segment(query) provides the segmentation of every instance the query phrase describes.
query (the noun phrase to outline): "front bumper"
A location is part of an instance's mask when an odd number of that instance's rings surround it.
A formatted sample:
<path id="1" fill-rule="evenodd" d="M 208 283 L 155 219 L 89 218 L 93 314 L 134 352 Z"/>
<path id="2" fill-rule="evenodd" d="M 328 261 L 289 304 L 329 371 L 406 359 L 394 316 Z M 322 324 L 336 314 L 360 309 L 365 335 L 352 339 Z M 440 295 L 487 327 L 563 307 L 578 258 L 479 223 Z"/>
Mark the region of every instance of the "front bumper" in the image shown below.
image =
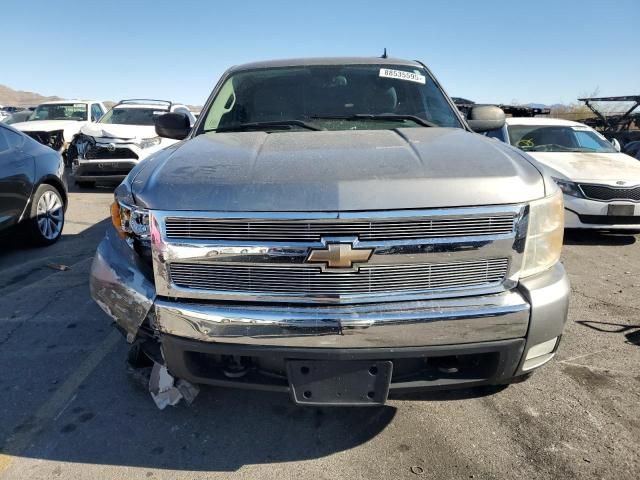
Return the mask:
<path id="1" fill-rule="evenodd" d="M 628 201 L 613 201 L 609 202 L 592 200 L 583 198 L 578 198 L 564 195 L 565 209 L 565 228 L 572 229 L 625 230 L 636 230 L 640 229 L 640 204 Z M 635 212 L 634 216 L 618 217 L 608 215 L 608 206 L 611 205 L 628 205 L 634 207 Z"/>
<path id="2" fill-rule="evenodd" d="M 556 347 L 535 361 L 523 363 L 531 347 L 560 337 L 567 317 L 569 289 L 566 273 L 560 264 L 541 274 L 522 280 L 517 288 L 500 294 L 428 301 L 336 306 L 290 306 L 263 304 L 181 302 L 156 296 L 151 270 L 113 229 L 109 229 L 94 258 L 91 275 L 92 298 L 122 327 L 131 343 L 143 330 L 160 339 L 164 360 L 172 374 L 193 382 L 224 384 L 232 382 L 221 374 L 220 366 L 227 355 L 247 356 L 256 368 L 277 379 L 287 358 L 304 359 L 322 358 L 343 359 L 390 359 L 402 366 L 408 362 L 421 370 L 423 359 L 466 357 L 471 363 L 480 361 L 493 366 L 479 375 L 470 371 L 462 383 L 501 383 L 539 366 L 552 358 Z M 445 377 L 435 379 L 422 377 L 415 380 L 414 387 L 455 385 L 461 379 Z M 400 376 L 395 382 L 410 387 L 401 375 L 403 368 L 393 368 Z M 235 383 L 257 385 L 261 383 L 245 380 Z"/>
<path id="3" fill-rule="evenodd" d="M 76 181 L 122 181 L 128 174 L 138 163 L 138 159 L 122 159 L 88 160 L 78 158 L 73 161 L 72 168 L 72 175 Z"/>

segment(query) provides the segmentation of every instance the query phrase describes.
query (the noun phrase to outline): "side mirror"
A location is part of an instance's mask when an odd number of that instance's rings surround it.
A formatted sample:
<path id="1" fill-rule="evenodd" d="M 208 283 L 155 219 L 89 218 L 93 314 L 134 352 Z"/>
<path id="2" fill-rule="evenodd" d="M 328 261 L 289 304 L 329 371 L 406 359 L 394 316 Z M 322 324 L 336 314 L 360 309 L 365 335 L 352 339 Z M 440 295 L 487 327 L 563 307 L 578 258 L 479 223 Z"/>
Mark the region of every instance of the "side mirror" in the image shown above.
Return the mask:
<path id="1" fill-rule="evenodd" d="M 609 141 L 618 152 L 621 152 L 622 148 L 619 141 L 615 138 L 613 138 Z"/>
<path id="2" fill-rule="evenodd" d="M 171 139 L 182 140 L 188 136 L 191 130 L 190 122 L 188 116 L 182 113 L 166 113 L 156 118 L 155 123 L 155 129 L 158 136 Z"/>
<path id="3" fill-rule="evenodd" d="M 478 133 L 502 128 L 505 123 L 505 115 L 502 109 L 495 106 L 474 106 L 469 112 L 467 118 L 467 123 L 471 129 Z"/>

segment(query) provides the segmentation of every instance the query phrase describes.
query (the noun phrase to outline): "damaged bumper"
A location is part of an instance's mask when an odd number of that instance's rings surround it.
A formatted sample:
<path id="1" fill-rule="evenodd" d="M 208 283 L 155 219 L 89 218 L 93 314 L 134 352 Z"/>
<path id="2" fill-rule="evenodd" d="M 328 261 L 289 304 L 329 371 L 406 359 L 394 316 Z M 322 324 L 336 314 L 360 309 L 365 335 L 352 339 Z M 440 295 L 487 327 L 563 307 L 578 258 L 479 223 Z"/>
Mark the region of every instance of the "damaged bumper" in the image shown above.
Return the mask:
<path id="1" fill-rule="evenodd" d="M 567 315 L 569 288 L 566 273 L 560 264 L 545 272 L 521 281 L 518 288 L 499 294 L 454 299 L 368 305 L 332 306 L 281 306 L 183 302 L 156 296 L 151 267 L 143 262 L 130 246 L 110 228 L 95 256 L 91 274 L 91 292 L 94 299 L 118 324 L 132 343 L 139 334 L 139 330 L 146 319 L 162 349 L 161 360 L 173 376 L 192 382 L 291 391 L 289 361 L 331 362 L 348 360 L 354 362 L 389 361 L 394 364 L 390 390 L 404 390 L 504 383 L 546 363 L 555 354 Z"/>
<path id="2" fill-rule="evenodd" d="M 138 159 L 102 160 L 87 160 L 78 158 L 73 160 L 72 169 L 72 175 L 76 181 L 97 181 L 101 180 L 110 181 L 122 181 L 128 174 L 138 163 Z"/>
<path id="3" fill-rule="evenodd" d="M 90 279 L 90 289 L 92 298 L 122 329 L 125 333 L 128 341 L 132 343 L 135 339 L 139 329 L 151 310 L 156 297 L 155 287 L 152 282 L 152 269 L 141 260 L 137 253 L 133 251 L 124 239 L 120 238 L 113 228 L 109 226 L 105 237 L 99 245 L 92 264 Z"/>

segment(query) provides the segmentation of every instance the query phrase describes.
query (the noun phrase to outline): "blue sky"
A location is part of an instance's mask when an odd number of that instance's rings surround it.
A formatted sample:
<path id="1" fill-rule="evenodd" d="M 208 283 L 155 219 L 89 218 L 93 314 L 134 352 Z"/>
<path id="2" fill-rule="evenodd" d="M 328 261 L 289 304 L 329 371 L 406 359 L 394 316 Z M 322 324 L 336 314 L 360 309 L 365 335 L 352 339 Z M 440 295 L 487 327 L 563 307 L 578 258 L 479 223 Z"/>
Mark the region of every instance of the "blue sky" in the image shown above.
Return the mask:
<path id="1" fill-rule="evenodd" d="M 640 95 L 640 65 L 638 54 L 638 0 L 470 1 L 307 1 L 253 0 L 227 2 L 184 0 L 129 1 L 1 0 L 0 84 L 50 95 L 116 100 L 129 97 L 163 98 L 202 105 L 221 73 L 230 65 L 256 60 L 304 56 L 379 55 L 386 46 L 391 56 L 422 60 L 431 68 L 450 95 L 464 97 L 480 102 L 567 103 L 598 88 L 601 95 Z"/>

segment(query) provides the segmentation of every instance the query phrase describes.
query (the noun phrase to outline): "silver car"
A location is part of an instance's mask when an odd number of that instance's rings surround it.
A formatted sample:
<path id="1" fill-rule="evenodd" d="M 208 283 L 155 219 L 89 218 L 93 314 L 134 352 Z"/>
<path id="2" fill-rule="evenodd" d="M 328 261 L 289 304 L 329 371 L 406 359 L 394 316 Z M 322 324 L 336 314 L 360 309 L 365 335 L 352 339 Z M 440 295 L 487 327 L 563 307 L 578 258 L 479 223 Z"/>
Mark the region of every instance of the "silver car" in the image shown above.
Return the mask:
<path id="1" fill-rule="evenodd" d="M 307 405 L 380 405 L 391 392 L 506 384 L 522 379 L 555 356 L 567 316 L 569 284 L 559 259 L 563 235 L 563 194 L 524 152 L 474 133 L 499 128 L 504 124 L 504 113 L 494 107 L 474 107 L 465 121 L 428 69 L 421 62 L 384 58 L 329 58 L 262 62 L 230 68 L 221 78 L 192 130 L 185 115 L 169 113 L 157 118 L 156 129 L 160 136 L 184 140 L 140 162 L 117 189 L 112 210 L 113 225 L 98 248 L 91 272 L 92 297 L 115 321 L 137 353 L 163 367 L 168 375 L 188 382 L 289 392 L 296 403 Z"/>

